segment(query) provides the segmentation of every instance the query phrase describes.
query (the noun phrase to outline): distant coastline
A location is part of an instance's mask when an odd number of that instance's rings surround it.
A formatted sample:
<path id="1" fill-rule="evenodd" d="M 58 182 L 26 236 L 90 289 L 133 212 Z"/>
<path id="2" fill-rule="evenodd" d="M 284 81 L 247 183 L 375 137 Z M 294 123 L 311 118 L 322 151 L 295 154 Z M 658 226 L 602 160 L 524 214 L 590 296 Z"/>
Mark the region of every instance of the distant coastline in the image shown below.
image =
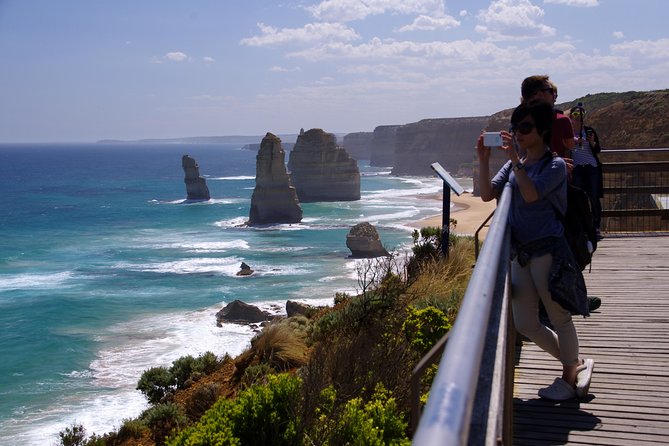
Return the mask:
<path id="1" fill-rule="evenodd" d="M 136 144 L 140 143 L 161 144 L 238 144 L 243 145 L 257 143 L 259 144 L 264 135 L 255 136 L 233 135 L 227 136 L 202 136 L 171 138 L 156 138 L 133 140 L 103 139 L 95 142 L 102 144 Z M 298 134 L 285 134 L 283 135 L 277 135 L 284 141 L 296 141 Z"/>

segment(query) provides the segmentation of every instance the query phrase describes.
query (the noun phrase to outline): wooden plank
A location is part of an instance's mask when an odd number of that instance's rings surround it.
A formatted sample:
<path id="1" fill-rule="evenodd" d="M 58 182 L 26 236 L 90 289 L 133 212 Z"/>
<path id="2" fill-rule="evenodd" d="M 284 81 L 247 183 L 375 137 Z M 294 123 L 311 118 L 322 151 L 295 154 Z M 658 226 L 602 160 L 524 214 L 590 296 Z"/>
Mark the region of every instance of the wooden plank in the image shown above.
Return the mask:
<path id="1" fill-rule="evenodd" d="M 589 294 L 602 298 L 602 307 L 588 318 L 574 317 L 579 339 L 581 356 L 595 358 L 595 369 L 589 396 L 583 400 L 555 404 L 538 399 L 537 391 L 562 373 L 560 363 L 527 340 L 523 343 L 516 360 L 514 399 L 514 444 L 535 446 L 563 444 L 584 445 L 650 445 L 669 444 L 669 269 L 665 253 L 669 252 L 669 237 L 635 237 L 607 238 L 600 242 L 593 261 L 592 272 L 585 274 Z"/>

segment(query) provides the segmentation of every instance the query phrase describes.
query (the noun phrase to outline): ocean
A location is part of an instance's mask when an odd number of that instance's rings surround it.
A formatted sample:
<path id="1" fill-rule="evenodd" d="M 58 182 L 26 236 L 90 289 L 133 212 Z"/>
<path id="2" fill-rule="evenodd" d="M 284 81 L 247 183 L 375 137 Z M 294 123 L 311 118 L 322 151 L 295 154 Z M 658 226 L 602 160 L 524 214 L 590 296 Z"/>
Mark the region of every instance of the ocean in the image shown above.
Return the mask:
<path id="1" fill-rule="evenodd" d="M 215 313 L 235 298 L 278 314 L 285 314 L 286 299 L 318 305 L 332 304 L 335 292 L 356 292 L 356 264 L 344 242 L 350 227 L 365 220 L 375 225 L 388 250 L 410 250 L 412 230 L 407 224 L 441 212 L 441 201 L 416 197 L 442 191 L 442 181 L 436 177 L 393 177 L 389 168 L 374 168 L 361 161 L 361 201 L 303 204 L 302 224 L 246 227 L 255 180 L 255 153 L 237 145 L 123 144 L 0 144 L 0 444 L 50 445 L 58 442 L 58 432 L 74 423 L 82 423 L 89 434 L 102 434 L 119 427 L 124 419 L 136 417 L 148 406 L 144 397 L 135 387 L 142 371 L 154 366 L 170 366 L 173 360 L 188 354 L 196 356 L 210 350 L 220 356 L 241 354 L 254 334 L 251 327 L 231 324 L 216 325 Z M 196 158 L 212 195 L 210 202 L 187 203 L 181 157 L 186 153 Z M 235 276 L 243 261 L 256 271 L 249 277 Z"/>

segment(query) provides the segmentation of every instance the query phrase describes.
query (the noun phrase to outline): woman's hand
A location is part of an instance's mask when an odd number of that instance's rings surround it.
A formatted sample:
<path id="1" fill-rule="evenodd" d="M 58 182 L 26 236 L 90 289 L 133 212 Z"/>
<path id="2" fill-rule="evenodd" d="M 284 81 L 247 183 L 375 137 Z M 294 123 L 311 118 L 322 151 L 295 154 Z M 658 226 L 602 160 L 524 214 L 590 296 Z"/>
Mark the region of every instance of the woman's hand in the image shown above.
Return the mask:
<path id="1" fill-rule="evenodd" d="M 482 131 L 477 140 L 477 146 L 476 144 L 477 154 L 480 165 L 484 164 L 487 166 L 489 162 L 491 151 L 489 147 L 484 146 L 483 141 L 483 135 L 484 131 Z"/>
<path id="2" fill-rule="evenodd" d="M 514 145 L 513 135 L 507 131 L 501 131 L 503 142 L 503 146 L 499 149 L 505 152 L 514 165 L 518 163 L 519 159 L 516 151 Z"/>

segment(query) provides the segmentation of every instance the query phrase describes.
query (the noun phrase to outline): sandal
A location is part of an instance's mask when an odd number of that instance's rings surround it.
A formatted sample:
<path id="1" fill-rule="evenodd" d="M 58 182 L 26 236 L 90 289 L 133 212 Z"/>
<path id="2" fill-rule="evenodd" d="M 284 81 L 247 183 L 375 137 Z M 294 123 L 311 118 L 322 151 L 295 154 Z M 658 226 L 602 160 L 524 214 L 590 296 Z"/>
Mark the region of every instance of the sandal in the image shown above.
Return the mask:
<path id="1" fill-rule="evenodd" d="M 564 380 L 561 378 L 556 378 L 553 383 L 549 386 L 541 389 L 538 392 L 539 397 L 550 400 L 555 401 L 564 401 L 572 399 L 576 397 L 576 392 L 574 388 Z"/>

